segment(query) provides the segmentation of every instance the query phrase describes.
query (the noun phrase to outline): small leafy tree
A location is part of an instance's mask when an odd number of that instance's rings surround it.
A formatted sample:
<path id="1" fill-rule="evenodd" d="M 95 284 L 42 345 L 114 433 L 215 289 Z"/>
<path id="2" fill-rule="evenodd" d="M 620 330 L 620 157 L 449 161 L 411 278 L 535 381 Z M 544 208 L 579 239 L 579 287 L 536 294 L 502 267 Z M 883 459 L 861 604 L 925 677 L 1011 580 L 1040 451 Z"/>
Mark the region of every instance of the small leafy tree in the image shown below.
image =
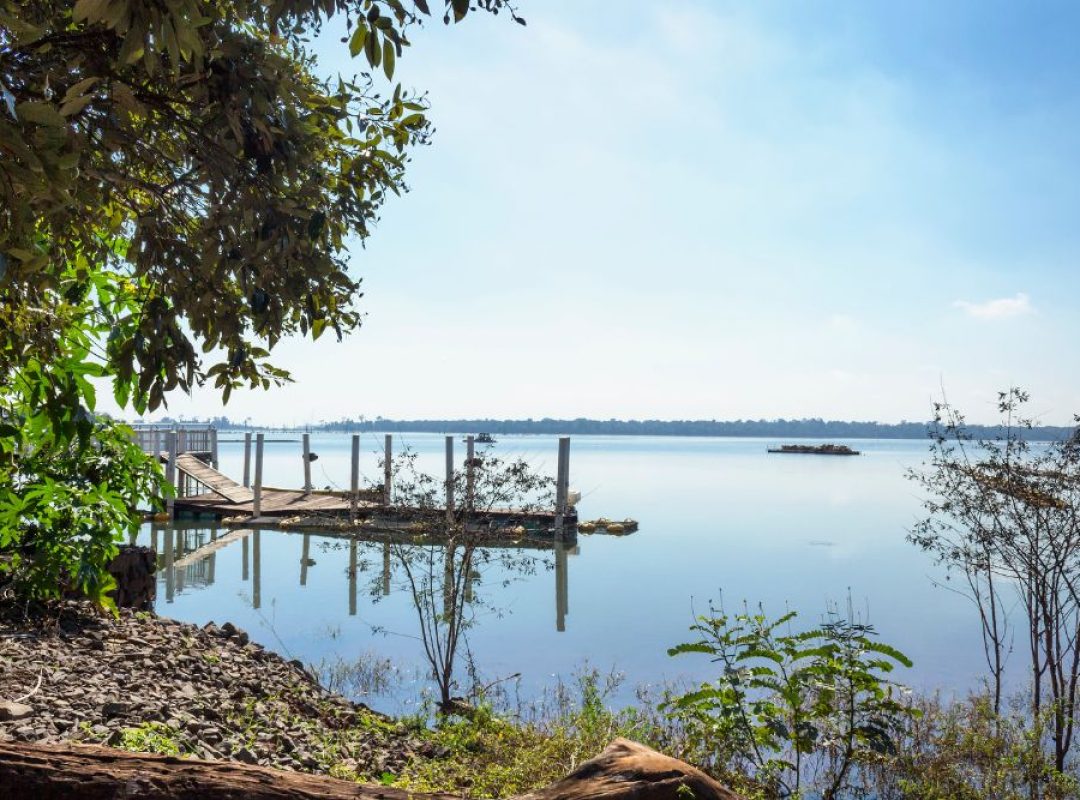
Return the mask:
<path id="1" fill-rule="evenodd" d="M 533 510 L 553 507 L 554 481 L 534 471 L 524 459 L 504 460 L 487 451 L 475 458 L 471 467 L 455 470 L 449 480 L 455 501 L 449 513 L 446 508 L 446 481 L 417 470 L 415 453 L 407 450 L 395 459 L 393 506 L 413 520 L 408 534 L 392 540 L 391 550 L 417 614 L 419 636 L 438 691 L 440 711 L 447 712 L 454 710 L 455 672 L 466 635 L 484 601 L 475 589 L 488 569 L 498 569 L 504 576 L 533 572 L 538 558 L 536 550 L 514 546 L 527 534 L 517 526 L 491 518 L 493 510 L 511 507 L 522 511 L 523 517 Z"/>
<path id="2" fill-rule="evenodd" d="M 1045 444 L 1031 443 L 1029 433 L 1034 423 L 1023 412 L 1030 397 L 1017 387 L 999 394 L 1000 428 L 995 438 L 972 438 L 962 413 L 944 401 L 936 405 L 929 463 L 908 475 L 925 490 L 927 516 L 910 532 L 909 539 L 967 582 L 968 594 L 978 610 L 991 679 L 994 711 L 1000 712 L 1006 657 L 1011 648 L 1009 610 L 1015 606 L 1022 611 L 1024 627 L 1023 642 L 1030 678 L 1030 718 L 1040 727 L 1049 716 L 1049 738 L 1056 770 L 1063 771 L 1075 737 L 1080 688 L 1080 429 L 1067 439 Z M 1015 591 L 1016 604 L 1008 600 Z"/>
<path id="3" fill-rule="evenodd" d="M 753 784 L 775 797 L 804 798 L 808 783 L 814 784 L 825 800 L 834 800 L 853 787 L 856 770 L 894 751 L 896 738 L 911 710 L 901 699 L 897 685 L 885 678 L 898 664 L 909 668 L 911 661 L 899 651 L 876 640 L 873 627 L 831 613 L 820 627 L 792 632 L 793 611 L 771 621 L 763 612 L 730 615 L 714 607 L 690 628 L 701 638 L 669 649 L 669 655 L 705 654 L 722 667 L 718 679 L 686 694 L 669 698 L 660 706 L 686 727 L 687 733 L 713 753 L 708 766 L 725 775 L 749 775 Z"/>

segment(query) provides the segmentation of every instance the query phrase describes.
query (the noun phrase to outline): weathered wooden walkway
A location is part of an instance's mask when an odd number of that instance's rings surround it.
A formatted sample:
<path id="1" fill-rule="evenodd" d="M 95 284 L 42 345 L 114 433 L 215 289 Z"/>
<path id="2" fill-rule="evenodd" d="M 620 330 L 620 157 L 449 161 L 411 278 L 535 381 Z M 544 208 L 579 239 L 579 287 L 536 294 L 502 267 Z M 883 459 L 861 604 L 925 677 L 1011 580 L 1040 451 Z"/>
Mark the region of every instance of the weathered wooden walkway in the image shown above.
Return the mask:
<path id="1" fill-rule="evenodd" d="M 384 482 L 377 490 L 359 489 L 359 436 L 353 436 L 351 491 L 316 491 L 311 487 L 310 463 L 313 459 L 308 433 L 303 435 L 304 489 L 281 489 L 262 485 L 263 434 L 256 436 L 254 482 L 250 483 L 252 434 L 245 434 L 244 483 L 237 482 L 217 469 L 217 430 L 160 430 L 155 428 L 137 430 L 137 439 L 147 452 L 155 454 L 166 464 L 166 478 L 178 489 L 177 496 L 167 501 L 171 516 L 210 516 L 230 519 L 231 524 L 252 527 L 277 525 L 283 517 L 305 522 L 303 527 L 316 528 L 320 520 L 335 522 L 360 519 L 376 520 L 384 530 L 398 529 L 412 520 L 452 514 L 461 500 L 468 504 L 470 499 L 453 497 L 453 437 L 446 437 L 447 496 L 444 508 L 403 508 L 391 503 L 391 479 L 392 443 L 390 434 L 385 437 Z M 471 510 L 471 526 L 486 529 L 524 525 L 531 529 L 560 530 L 575 526 L 578 519 L 569 495 L 569 437 L 560 438 L 555 508 L 548 510 L 505 508 Z M 473 437 L 467 437 L 465 468 L 471 488 L 475 462 Z M 195 444 L 197 451 L 182 451 L 181 442 Z"/>

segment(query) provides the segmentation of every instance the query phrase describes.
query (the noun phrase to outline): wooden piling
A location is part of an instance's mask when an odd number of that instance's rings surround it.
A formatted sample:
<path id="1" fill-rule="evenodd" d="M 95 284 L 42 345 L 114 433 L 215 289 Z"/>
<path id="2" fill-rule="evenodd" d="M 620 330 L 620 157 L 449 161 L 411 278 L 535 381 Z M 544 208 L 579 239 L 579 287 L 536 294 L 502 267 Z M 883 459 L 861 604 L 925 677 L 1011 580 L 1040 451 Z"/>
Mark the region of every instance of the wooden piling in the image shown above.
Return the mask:
<path id="1" fill-rule="evenodd" d="M 445 437 L 446 461 L 445 465 L 446 475 L 445 485 L 446 501 L 445 507 L 447 521 L 451 522 L 453 518 L 454 508 L 454 488 L 453 484 L 454 464 L 454 438 L 451 434 Z"/>
<path id="2" fill-rule="evenodd" d="M 569 459 L 570 437 L 559 437 L 559 443 L 557 467 L 556 491 L 555 528 L 557 533 L 561 533 L 564 526 L 564 518 L 568 509 L 567 505 L 569 486 Z"/>
<path id="3" fill-rule="evenodd" d="M 166 480 L 173 489 L 172 494 L 176 494 L 177 485 L 176 476 L 177 442 L 177 435 L 175 431 L 170 431 L 166 433 L 166 439 L 168 451 L 168 458 L 166 470 Z M 174 504 L 174 499 L 171 495 L 167 500 L 167 512 L 170 519 L 172 519 L 175 513 Z"/>
<path id="4" fill-rule="evenodd" d="M 211 459 L 211 464 L 214 469 L 219 469 L 218 435 L 216 427 L 212 426 L 209 431 Z"/>
<path id="5" fill-rule="evenodd" d="M 264 433 L 258 433 L 256 439 L 255 468 L 255 478 L 253 490 L 253 498 L 252 517 L 259 517 L 261 513 L 262 486 L 263 472 Z"/>
<path id="6" fill-rule="evenodd" d="M 351 461 L 350 504 L 350 519 L 355 520 L 357 514 L 357 510 L 359 498 L 359 471 L 360 437 L 358 434 L 353 434 L 352 439 Z"/>
<path id="7" fill-rule="evenodd" d="M 245 433 L 244 438 L 243 484 L 244 488 L 250 488 L 251 484 L 251 455 L 252 435 L 250 431 Z"/>
<path id="8" fill-rule="evenodd" d="M 305 494 L 310 494 L 312 490 L 311 480 L 310 437 L 309 432 L 302 434 L 303 462 L 304 464 L 304 479 L 303 490 Z"/>
<path id="9" fill-rule="evenodd" d="M 392 434 L 386 434 L 384 441 L 384 471 L 383 494 L 383 502 L 385 506 L 390 506 L 392 499 Z"/>

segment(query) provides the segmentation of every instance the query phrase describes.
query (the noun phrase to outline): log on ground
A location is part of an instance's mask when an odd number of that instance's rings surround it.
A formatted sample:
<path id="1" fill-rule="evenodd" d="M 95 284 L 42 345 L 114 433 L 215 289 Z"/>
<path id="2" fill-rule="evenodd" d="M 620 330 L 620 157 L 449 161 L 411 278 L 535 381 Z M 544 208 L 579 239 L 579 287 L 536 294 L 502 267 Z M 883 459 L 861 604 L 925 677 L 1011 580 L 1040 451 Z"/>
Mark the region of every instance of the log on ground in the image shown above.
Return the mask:
<path id="1" fill-rule="evenodd" d="M 0 797 L 33 798 L 40 800 L 115 800 L 122 797 L 155 800 L 339 800 L 361 798 L 379 800 L 453 800 L 457 795 L 412 793 L 379 785 L 359 784 L 333 778 L 221 761 L 212 761 L 137 753 L 89 745 L 0 742 Z M 687 786 L 695 800 L 741 800 L 698 769 L 638 744 L 619 738 L 596 758 L 582 765 L 566 778 L 526 796 L 523 800 L 682 800 Z"/>

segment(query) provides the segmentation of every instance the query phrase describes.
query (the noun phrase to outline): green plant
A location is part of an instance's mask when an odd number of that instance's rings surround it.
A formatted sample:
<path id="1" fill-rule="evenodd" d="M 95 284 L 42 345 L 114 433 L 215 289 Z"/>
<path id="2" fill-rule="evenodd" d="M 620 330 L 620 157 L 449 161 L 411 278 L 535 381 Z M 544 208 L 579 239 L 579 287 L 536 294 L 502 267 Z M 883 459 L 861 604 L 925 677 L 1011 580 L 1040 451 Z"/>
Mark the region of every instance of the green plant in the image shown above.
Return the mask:
<path id="1" fill-rule="evenodd" d="M 136 752 L 158 753 L 163 755 L 178 756 L 185 755 L 186 751 L 179 739 L 175 730 L 164 724 L 152 722 L 148 722 L 135 727 L 121 729 L 119 741 L 116 746 L 120 749 Z"/>
<path id="2" fill-rule="evenodd" d="M 770 621 L 763 612 L 729 615 L 713 607 L 709 615 L 700 617 L 691 629 L 701 638 L 668 650 L 671 655 L 696 653 L 709 656 L 723 668 L 718 679 L 695 690 L 666 700 L 661 707 L 686 727 L 688 736 L 704 746 L 711 769 L 718 774 L 749 777 L 747 788 L 786 798 L 803 798 L 810 782 L 825 800 L 833 800 L 852 787 L 856 769 L 895 752 L 897 738 L 906 719 L 916 712 L 899 699 L 896 685 L 884 678 L 898 664 L 909 667 L 911 662 L 900 651 L 875 640 L 873 627 L 830 613 L 825 623 L 809 630 L 793 632 L 790 627 L 795 611 Z"/>

